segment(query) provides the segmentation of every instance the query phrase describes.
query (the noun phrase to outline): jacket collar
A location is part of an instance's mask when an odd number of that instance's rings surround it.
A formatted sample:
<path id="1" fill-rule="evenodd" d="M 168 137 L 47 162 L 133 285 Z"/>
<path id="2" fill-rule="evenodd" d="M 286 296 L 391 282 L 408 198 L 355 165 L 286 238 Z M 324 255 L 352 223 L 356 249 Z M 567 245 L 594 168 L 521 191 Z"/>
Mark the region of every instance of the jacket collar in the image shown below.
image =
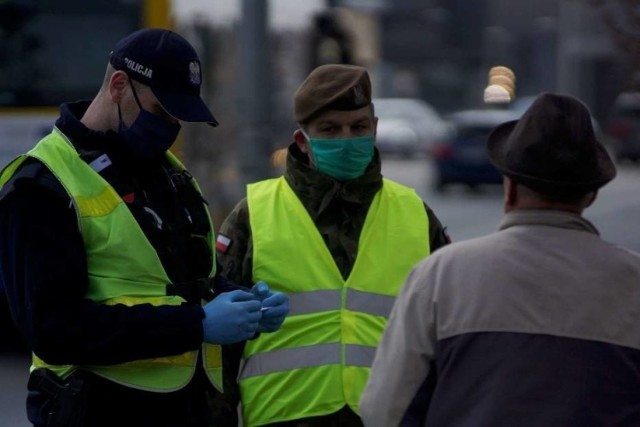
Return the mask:
<path id="1" fill-rule="evenodd" d="M 107 154 L 113 163 L 115 163 L 124 168 L 133 170 L 144 169 L 150 167 L 156 167 L 156 164 L 145 164 L 140 162 L 136 162 L 130 155 L 123 140 L 117 132 L 111 130 L 105 131 L 100 131 L 88 128 L 81 121 L 89 106 L 92 101 L 77 101 L 79 102 L 66 103 L 61 105 L 59 118 L 56 121 L 55 125 L 72 143 L 76 149 L 86 159 L 92 159 L 103 153 Z"/>
<path id="2" fill-rule="evenodd" d="M 552 210 L 542 210 L 532 209 L 530 210 L 517 210 L 507 213 L 503 218 L 498 226 L 498 230 L 503 230 L 514 226 L 525 225 L 544 225 L 559 228 L 590 232 L 594 234 L 599 235 L 598 231 L 594 225 L 583 217 L 575 214 L 564 211 Z"/>
<path id="3" fill-rule="evenodd" d="M 303 204 L 314 218 L 335 201 L 348 202 L 355 204 L 369 205 L 373 197 L 382 186 L 381 162 L 379 152 L 375 150 L 374 158 L 363 175 L 353 180 L 341 182 L 312 168 L 309 164 L 308 156 L 300 151 L 296 144 L 292 143 L 288 150 L 285 178 Z"/>
<path id="4" fill-rule="evenodd" d="M 60 110 L 60 116 L 55 123 L 56 127 L 77 144 L 81 146 L 102 149 L 111 147 L 115 141 L 119 140 L 118 134 L 112 131 L 103 132 L 90 129 L 83 124 L 80 120 L 90 105 L 90 101 L 80 101 L 76 102 L 62 104 Z"/>

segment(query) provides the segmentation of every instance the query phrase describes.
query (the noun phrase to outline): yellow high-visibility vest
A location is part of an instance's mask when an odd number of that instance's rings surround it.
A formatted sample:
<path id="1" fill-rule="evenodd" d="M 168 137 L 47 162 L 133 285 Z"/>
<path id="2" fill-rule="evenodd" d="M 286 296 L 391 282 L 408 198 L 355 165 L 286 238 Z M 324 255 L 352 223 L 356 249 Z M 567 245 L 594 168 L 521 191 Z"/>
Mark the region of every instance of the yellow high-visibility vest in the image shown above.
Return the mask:
<path id="1" fill-rule="evenodd" d="M 87 298 L 102 304 L 124 304 L 128 306 L 147 303 L 154 305 L 178 305 L 186 301 L 181 296 L 166 296 L 166 286 L 170 281 L 156 252 L 124 202 L 109 183 L 83 161 L 66 137 L 58 130 L 54 128 L 53 132 L 44 138 L 28 153 L 17 158 L 4 168 L 0 176 L 0 188 L 8 182 L 21 164 L 29 157 L 37 158 L 55 175 L 70 196 L 78 218 L 78 226 L 84 241 L 87 259 L 89 279 Z M 41 367 L 49 368 L 62 378 L 81 367 L 125 386 L 149 391 L 168 392 L 180 389 L 188 383 L 195 372 L 197 357 L 197 350 L 178 355 L 133 361 L 114 365 L 102 366 L 49 365 L 34 354 L 31 370 Z M 222 390 L 221 352 L 219 346 L 203 345 L 203 358 L 208 376 L 217 389 Z M 166 153 L 172 165 L 178 171 L 184 170 L 184 166 L 172 154 Z M 208 237 L 209 247 L 213 248 L 213 226 Z M 215 260 L 209 276 L 215 276 Z M 200 191 L 194 180 L 195 189 Z"/>
<path id="2" fill-rule="evenodd" d="M 329 414 L 348 404 L 358 414 L 358 403 L 369 374 L 372 361 L 396 295 L 412 267 L 429 254 L 428 219 L 423 203 L 414 190 L 385 179 L 382 188 L 375 196 L 368 211 L 358 244 L 357 258 L 348 279 L 344 280 L 322 238 L 309 215 L 284 178 L 263 181 L 248 186 L 247 200 L 253 240 L 253 280 L 265 280 L 273 290 L 288 293 L 290 300 L 290 312 L 281 329 L 274 333 L 266 333 L 247 343 L 239 376 L 244 421 L 248 427 Z"/>

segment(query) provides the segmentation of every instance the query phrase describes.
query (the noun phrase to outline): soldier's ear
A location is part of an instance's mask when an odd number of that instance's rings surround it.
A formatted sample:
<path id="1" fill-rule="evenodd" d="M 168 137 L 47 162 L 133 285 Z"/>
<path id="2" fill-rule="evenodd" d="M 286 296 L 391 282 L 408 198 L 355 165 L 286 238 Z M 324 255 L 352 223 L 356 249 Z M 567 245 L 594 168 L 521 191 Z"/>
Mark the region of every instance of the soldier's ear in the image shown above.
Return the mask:
<path id="1" fill-rule="evenodd" d="M 302 153 L 308 154 L 309 152 L 309 143 L 306 137 L 302 131 L 301 129 L 297 129 L 293 134 L 293 138 L 295 143 L 296 143 Z"/>

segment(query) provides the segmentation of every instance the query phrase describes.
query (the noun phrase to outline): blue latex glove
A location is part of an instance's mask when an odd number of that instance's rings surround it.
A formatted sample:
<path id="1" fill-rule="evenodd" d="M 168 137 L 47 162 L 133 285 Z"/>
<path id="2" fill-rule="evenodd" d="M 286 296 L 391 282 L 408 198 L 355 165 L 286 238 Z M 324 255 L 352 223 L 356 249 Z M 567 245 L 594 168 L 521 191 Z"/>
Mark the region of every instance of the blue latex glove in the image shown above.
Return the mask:
<path id="1" fill-rule="evenodd" d="M 288 297 L 286 294 L 279 292 L 272 292 L 269 288 L 267 283 L 260 281 L 252 287 L 251 291 L 254 296 L 262 302 L 262 317 L 258 325 L 257 332 L 276 332 L 281 326 L 289 310 Z"/>
<path id="2" fill-rule="evenodd" d="M 267 283 L 263 281 L 259 281 L 251 288 L 251 292 L 255 297 L 257 299 L 261 302 L 266 298 L 272 294 Z"/>
<path id="3" fill-rule="evenodd" d="M 203 341 L 212 344 L 230 344 L 246 340 L 254 336 L 258 329 L 258 324 L 262 317 L 260 301 L 256 300 L 253 294 L 242 290 L 234 290 L 234 291 L 223 293 L 208 303 L 203 307 L 205 314 L 203 321 L 203 328 L 204 336 Z"/>

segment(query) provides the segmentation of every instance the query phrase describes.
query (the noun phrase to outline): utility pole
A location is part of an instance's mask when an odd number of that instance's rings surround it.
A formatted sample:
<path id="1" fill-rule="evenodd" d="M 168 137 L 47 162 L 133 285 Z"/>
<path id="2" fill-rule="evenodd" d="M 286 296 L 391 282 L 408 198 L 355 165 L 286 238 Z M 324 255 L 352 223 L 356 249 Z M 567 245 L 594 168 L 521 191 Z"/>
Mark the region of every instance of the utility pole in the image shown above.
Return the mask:
<path id="1" fill-rule="evenodd" d="M 238 152 L 239 180 L 244 192 L 244 184 L 270 177 L 271 169 L 269 162 L 272 146 L 272 118 L 271 112 L 272 87 L 271 68 L 269 58 L 267 13 L 268 9 L 268 1 L 242 0 L 242 17 L 238 35 L 240 40 L 239 59 L 240 94 L 239 99 L 239 128 L 240 146 Z"/>

